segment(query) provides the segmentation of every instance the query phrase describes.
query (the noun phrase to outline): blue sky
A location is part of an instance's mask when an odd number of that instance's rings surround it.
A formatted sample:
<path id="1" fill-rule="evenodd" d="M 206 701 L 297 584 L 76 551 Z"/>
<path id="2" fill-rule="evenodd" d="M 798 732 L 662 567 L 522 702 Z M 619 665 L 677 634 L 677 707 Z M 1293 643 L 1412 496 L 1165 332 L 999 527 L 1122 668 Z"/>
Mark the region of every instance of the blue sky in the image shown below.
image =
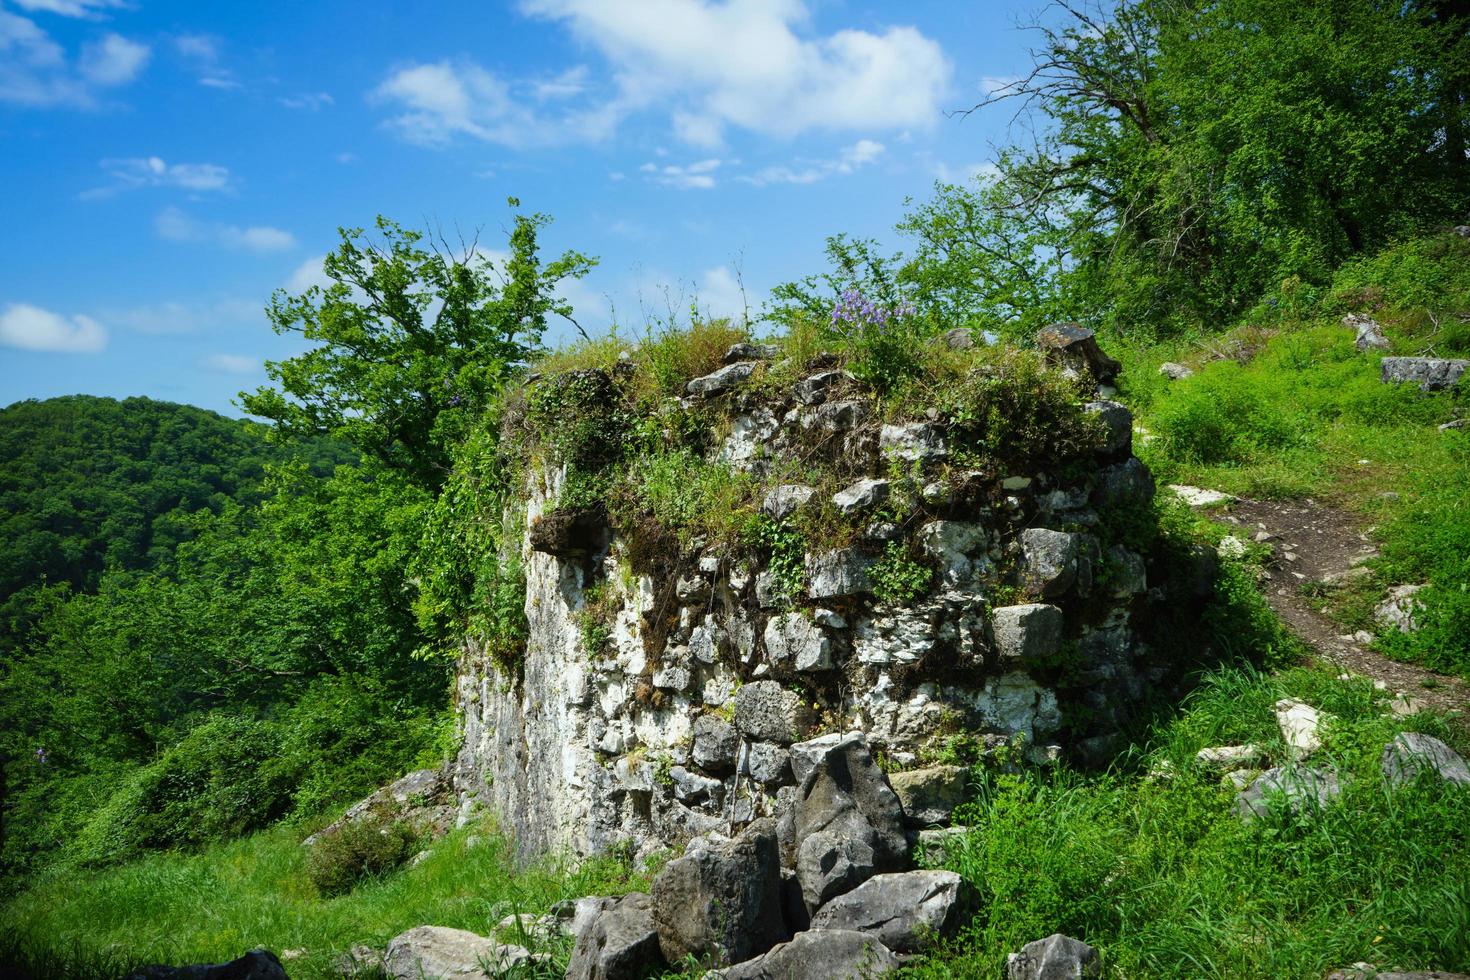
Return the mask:
<path id="1" fill-rule="evenodd" d="M 987 163 L 1010 115 L 1003 107 L 963 119 L 946 117 L 1025 68 L 1028 35 L 1015 26 L 1035 13 L 1041 0 L 862 2 L 834 0 L 552 0 L 428 4 L 319 2 L 189 3 L 152 0 L 0 0 L 0 403 L 79 392 L 183 401 L 234 414 L 235 393 L 267 382 L 262 363 L 300 349 L 271 332 L 261 311 L 273 290 L 312 283 L 340 225 L 370 225 L 376 214 L 500 244 L 508 222 L 507 195 L 553 216 L 547 251 L 570 247 L 600 257 L 600 267 L 568 294 L 584 326 L 639 328 L 645 313 L 698 306 L 717 316 L 739 310 L 739 279 L 754 307 L 773 284 L 820 270 L 824 237 L 840 231 L 900 244 L 891 231 L 907 197 L 925 197 L 937 178 L 960 179 Z"/>

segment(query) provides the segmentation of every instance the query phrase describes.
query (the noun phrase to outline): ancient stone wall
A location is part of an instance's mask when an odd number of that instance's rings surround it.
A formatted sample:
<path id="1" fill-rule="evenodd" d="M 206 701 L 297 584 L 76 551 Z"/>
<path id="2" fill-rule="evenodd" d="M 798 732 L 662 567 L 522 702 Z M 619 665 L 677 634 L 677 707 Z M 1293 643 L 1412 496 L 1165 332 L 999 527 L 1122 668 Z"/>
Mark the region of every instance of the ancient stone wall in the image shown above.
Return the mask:
<path id="1" fill-rule="evenodd" d="M 839 370 L 817 371 L 787 391 L 742 398 L 740 390 L 763 354 L 757 350 L 689 387 L 691 402 L 722 405 L 729 423 L 711 456 L 759 474 L 820 442 L 841 460 L 845 483 L 830 502 L 863 528 L 840 548 L 809 540 L 797 592 L 757 553 L 696 542 L 676 559 L 640 572 L 627 536 L 586 514 L 549 513 L 564 474 L 553 467 L 532 472 L 527 489 L 524 557 L 530 635 L 519 676 L 506 676 L 472 645 L 465 652 L 457 683 L 465 740 L 454 771 L 459 794 L 497 812 L 525 855 L 556 849 L 587 855 L 618 844 L 647 851 L 709 833 L 730 834 L 754 819 L 781 813 L 818 747 L 847 731 L 862 731 L 913 815 L 944 823 L 961 789 L 949 764 L 988 757 L 998 765 L 1046 764 L 1066 752 L 1084 761 L 1103 761 L 1137 706 L 1172 673 L 1146 640 L 1154 604 L 1192 600 L 1166 591 L 1157 558 L 1123 544 L 1109 515 L 1147 513 L 1153 478 L 1132 453 L 1131 417 L 1122 405 L 1101 399 L 1085 403 L 1085 414 L 1101 420 L 1096 450 L 1084 464 L 1001 474 L 957 465 L 944 417 L 883 424 L 872 399 Z M 933 573 L 928 588 L 914 601 L 887 604 L 875 598 L 873 576 L 890 541 L 901 539 L 916 547 Z M 774 522 L 821 503 L 811 485 L 765 485 L 759 507 Z M 583 616 L 594 585 L 611 639 L 589 651 Z M 901 525 L 891 519 L 891 499 L 909 500 Z M 1078 354 L 1063 367 L 1087 371 Z"/>

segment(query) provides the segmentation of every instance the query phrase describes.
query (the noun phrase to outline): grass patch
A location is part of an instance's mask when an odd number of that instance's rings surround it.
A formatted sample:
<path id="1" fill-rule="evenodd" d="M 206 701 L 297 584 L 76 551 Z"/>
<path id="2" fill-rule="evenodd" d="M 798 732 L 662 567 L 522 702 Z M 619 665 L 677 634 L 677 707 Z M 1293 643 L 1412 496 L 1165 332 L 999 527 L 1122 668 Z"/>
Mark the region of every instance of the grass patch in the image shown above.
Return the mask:
<path id="1" fill-rule="evenodd" d="M 965 817 L 974 829 L 949 849 L 945 866 L 961 874 L 978 891 L 980 913 L 949 947 L 905 972 L 910 977 L 1003 976 L 1006 953 L 1059 930 L 1100 948 L 1112 976 L 1314 978 L 1357 961 L 1406 967 L 1465 970 L 1470 964 L 1470 792 L 1427 782 L 1390 793 L 1378 772 L 1378 754 L 1400 726 L 1383 715 L 1382 696 L 1366 681 L 1344 683 L 1323 672 L 1295 669 L 1273 676 L 1237 668 L 1209 674 L 1180 716 L 1160 726 L 1127 766 L 1094 778 L 1063 770 L 980 778 L 978 800 Z M 1253 741 L 1280 755 L 1272 705 L 1281 696 L 1299 696 L 1334 714 L 1321 757 L 1350 778 L 1339 801 L 1314 818 L 1268 820 L 1247 828 L 1230 812 L 1234 793 L 1216 777 L 1192 767 L 1193 755 L 1202 746 Z M 1441 721 L 1421 714 L 1412 723 L 1450 739 Z M 1163 759 L 1178 773 L 1166 781 L 1144 774 Z"/>
<path id="2" fill-rule="evenodd" d="M 517 869 L 508 841 L 483 828 L 461 830 L 436 843 L 420 863 L 393 873 L 366 878 L 345 895 L 322 899 L 312 883 L 309 851 L 300 844 L 300 830 L 282 826 L 192 855 L 165 852 L 99 873 L 68 873 L 44 879 L 0 910 L 5 943 L 0 946 L 0 971 L 12 976 L 27 968 L 39 976 L 114 978 L 142 964 L 220 962 L 254 947 L 303 951 L 286 965 L 293 979 L 335 977 L 335 962 L 358 943 L 381 949 L 396 934 L 421 923 L 463 928 L 486 936 L 504 916 L 521 912 L 542 913 L 558 900 L 593 894 L 615 894 L 648 887 L 648 871 L 609 857 L 579 864 L 554 860 Z"/>

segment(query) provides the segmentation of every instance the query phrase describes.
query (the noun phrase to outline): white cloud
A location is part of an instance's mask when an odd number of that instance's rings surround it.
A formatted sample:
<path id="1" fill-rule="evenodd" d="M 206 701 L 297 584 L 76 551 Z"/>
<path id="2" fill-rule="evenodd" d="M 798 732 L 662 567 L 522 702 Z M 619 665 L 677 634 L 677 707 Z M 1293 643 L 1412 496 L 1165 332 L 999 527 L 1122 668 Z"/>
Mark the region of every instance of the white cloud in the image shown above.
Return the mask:
<path id="1" fill-rule="evenodd" d="M 743 321 L 746 313 L 746 301 L 737 278 L 728 266 L 720 266 L 706 270 L 701 276 L 697 289 L 697 303 L 701 311 L 710 318 L 726 318 Z"/>
<path id="2" fill-rule="evenodd" d="M 248 375 L 257 373 L 263 367 L 260 358 L 250 356 L 224 353 L 217 353 L 204 357 L 200 362 L 200 366 L 205 370 L 215 373 L 238 375 Z"/>
<path id="3" fill-rule="evenodd" d="M 11 0 L 18 8 L 33 12 L 42 12 L 77 18 L 96 18 L 102 10 L 121 8 L 125 6 L 124 0 Z"/>
<path id="4" fill-rule="evenodd" d="M 62 47 L 33 21 L 0 8 L 0 102 L 32 107 L 72 106 L 87 107 L 95 105 L 98 90 L 123 85 L 138 77 L 150 57 L 150 48 L 113 33 L 85 46 L 73 64 Z"/>
<path id="5" fill-rule="evenodd" d="M 256 326 L 263 322 L 263 304 L 257 300 L 238 298 L 227 298 L 212 301 L 187 303 L 174 301 L 167 301 L 131 308 L 99 311 L 110 324 L 147 334 L 181 334 L 201 331 Z"/>
<path id="6" fill-rule="evenodd" d="M 68 318 L 56 313 L 27 304 L 11 303 L 0 315 L 0 344 L 32 351 L 71 353 L 96 353 L 105 348 L 107 340 L 107 331 L 101 324 L 87 316 L 78 314 Z"/>
<path id="7" fill-rule="evenodd" d="M 118 86 L 132 81 L 145 67 L 152 53 L 148 46 L 131 41 L 117 34 L 109 34 L 97 42 L 92 42 L 82 48 L 78 68 L 83 78 L 100 86 Z"/>
<path id="8" fill-rule="evenodd" d="M 188 34 L 175 37 L 173 42 L 176 52 L 189 63 L 198 76 L 198 81 L 201 86 L 222 90 L 236 90 L 244 87 L 233 76 L 231 71 L 221 65 L 221 42 L 217 38 L 202 34 Z"/>
<path id="9" fill-rule="evenodd" d="M 944 183 L 961 184 L 993 178 L 999 175 L 999 167 L 993 162 L 972 162 L 967 164 L 952 166 L 941 161 L 934 165 L 933 170 L 935 177 Z"/>
<path id="10" fill-rule="evenodd" d="M 241 227 L 233 225 L 201 223 L 178 208 L 170 206 L 162 211 L 155 219 L 155 229 L 158 235 L 167 240 L 181 242 L 207 242 L 230 248 L 261 252 L 280 251 L 295 247 L 296 241 L 292 233 L 268 226 Z"/>
<path id="11" fill-rule="evenodd" d="M 551 78 L 532 83 L 532 90 L 536 98 L 541 101 L 570 98 L 583 93 L 587 88 L 588 70 L 585 65 L 577 65 Z"/>
<path id="12" fill-rule="evenodd" d="M 723 164 L 719 158 L 710 158 L 685 165 L 667 165 L 661 166 L 651 163 L 646 163 L 639 168 L 649 179 L 660 184 L 681 189 L 712 189 L 716 184 L 714 173 Z"/>
<path id="13" fill-rule="evenodd" d="M 332 280 L 324 273 L 323 264 L 327 256 L 322 254 L 310 257 L 301 263 L 291 274 L 284 287 L 288 292 L 299 294 L 314 286 L 326 287 L 332 284 Z"/>
<path id="14" fill-rule="evenodd" d="M 612 66 L 620 109 L 668 106 L 677 135 L 699 145 L 713 145 L 726 125 L 784 137 L 811 130 L 896 128 L 927 125 L 937 121 L 952 70 L 939 44 L 911 26 L 890 27 L 879 33 L 847 28 L 822 37 L 797 33 L 810 20 L 803 0 L 644 0 L 614 4 L 599 0 L 522 0 L 526 13 L 566 22 L 578 37 L 602 53 Z"/>
<path id="15" fill-rule="evenodd" d="M 836 175 L 847 175 L 877 160 L 886 150 L 883 144 L 870 139 L 862 139 L 842 149 L 835 158 L 798 161 L 796 165 L 767 167 L 750 176 L 741 176 L 740 180 L 758 186 L 781 183 L 796 184 L 812 184 Z"/>
<path id="16" fill-rule="evenodd" d="M 317 111 L 333 104 L 335 99 L 327 92 L 306 92 L 278 99 L 279 103 L 287 108 L 312 111 Z"/>
<path id="17" fill-rule="evenodd" d="M 113 179 L 111 184 L 84 192 L 81 196 L 85 198 L 107 197 L 122 191 L 148 187 L 171 187 L 195 192 L 222 191 L 231 188 L 231 176 L 227 167 L 210 163 L 185 163 L 169 164 L 160 157 L 152 156 L 144 158 L 111 158 L 102 160 L 99 165 Z"/>

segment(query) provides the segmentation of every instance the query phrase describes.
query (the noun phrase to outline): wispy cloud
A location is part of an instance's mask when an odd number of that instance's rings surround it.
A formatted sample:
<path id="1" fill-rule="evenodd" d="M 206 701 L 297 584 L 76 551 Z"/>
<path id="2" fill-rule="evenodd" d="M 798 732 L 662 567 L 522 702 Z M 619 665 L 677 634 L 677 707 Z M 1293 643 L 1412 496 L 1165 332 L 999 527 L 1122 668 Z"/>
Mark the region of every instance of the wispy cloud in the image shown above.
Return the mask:
<path id="1" fill-rule="evenodd" d="M 30 351 L 66 353 L 98 353 L 106 347 L 108 330 L 90 317 L 79 314 L 67 317 L 39 307 L 22 303 L 11 303 L 0 314 L 0 344 Z"/>
<path id="2" fill-rule="evenodd" d="M 217 37 L 201 34 L 187 34 L 174 37 L 175 52 L 186 61 L 197 76 L 198 83 L 202 86 L 222 90 L 236 90 L 244 87 L 222 63 L 222 42 Z"/>
<path id="3" fill-rule="evenodd" d="M 155 218 L 155 229 L 158 235 L 167 240 L 179 242 L 206 242 L 230 248 L 259 252 L 268 252 L 288 250 L 296 246 L 295 237 L 289 232 L 269 226 L 241 226 L 199 222 L 177 207 L 167 207 Z"/>
<path id="4" fill-rule="evenodd" d="M 300 110 L 317 111 L 334 104 L 334 98 L 327 92 L 305 92 L 294 95 L 280 98 L 279 103 L 288 108 Z"/>
<path id="5" fill-rule="evenodd" d="M 195 192 L 209 192 L 229 190 L 232 184 L 232 178 L 227 166 L 209 163 L 182 163 L 170 164 L 157 156 L 128 158 L 112 158 L 101 160 L 100 166 L 112 180 L 110 184 L 84 192 L 81 197 L 85 199 L 103 198 L 125 191 L 150 187 L 169 187 Z"/>
<path id="6" fill-rule="evenodd" d="M 105 10 L 122 8 L 126 6 L 125 0 L 11 0 L 15 6 L 31 12 L 41 12 L 76 18 L 99 19 Z"/>
<path id="7" fill-rule="evenodd" d="M 203 369 L 215 373 L 235 375 L 248 375 L 257 373 L 263 366 L 260 358 L 251 356 L 225 353 L 215 353 L 202 358 L 198 365 Z"/>
<path id="8" fill-rule="evenodd" d="M 152 56 L 150 47 L 112 32 L 84 45 L 73 59 L 34 21 L 0 8 L 0 102 L 35 108 L 64 106 L 95 107 L 100 92 L 128 84 L 141 74 Z M 69 10 L 78 10 L 73 16 L 81 16 L 87 5 L 60 3 Z"/>
<path id="9" fill-rule="evenodd" d="M 658 165 L 651 162 L 641 165 L 640 170 L 648 179 L 660 184 L 681 189 L 709 189 L 715 187 L 717 183 L 715 173 L 722 165 L 723 161 L 717 158 L 710 158 L 685 165 Z"/>
<path id="10" fill-rule="evenodd" d="M 883 144 L 870 139 L 863 139 L 843 149 L 835 158 L 798 161 L 795 165 L 766 167 L 752 175 L 739 177 L 741 181 L 759 186 L 782 183 L 791 184 L 812 184 L 837 175 L 847 175 L 877 160 L 886 151 Z"/>
<path id="11" fill-rule="evenodd" d="M 164 301 L 135 307 L 99 311 L 99 315 L 114 326 L 152 335 L 185 334 L 260 325 L 264 318 L 262 304 L 258 299 L 226 298 L 217 300 L 197 302 Z"/>

